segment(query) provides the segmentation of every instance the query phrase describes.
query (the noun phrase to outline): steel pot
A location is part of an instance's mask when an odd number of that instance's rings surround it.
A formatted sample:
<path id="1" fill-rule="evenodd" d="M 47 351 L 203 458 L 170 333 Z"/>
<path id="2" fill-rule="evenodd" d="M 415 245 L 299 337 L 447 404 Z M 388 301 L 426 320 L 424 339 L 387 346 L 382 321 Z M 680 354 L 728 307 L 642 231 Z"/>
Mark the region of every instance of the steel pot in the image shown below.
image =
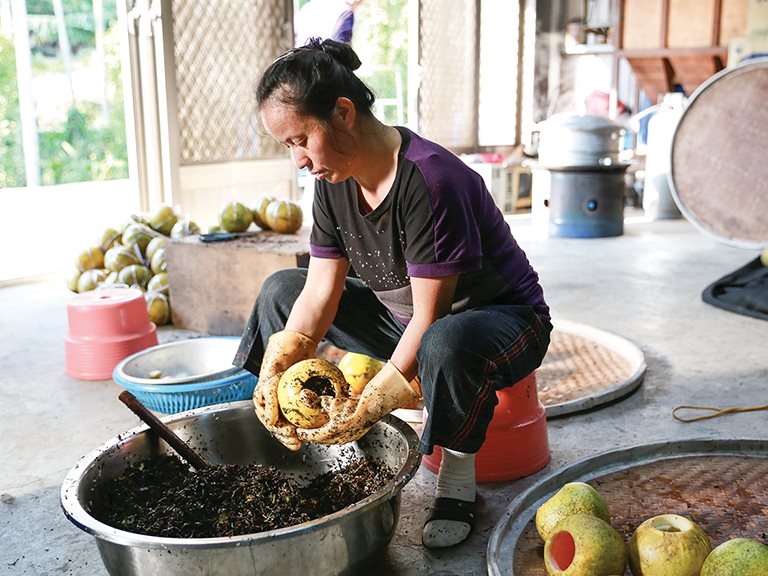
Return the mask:
<path id="1" fill-rule="evenodd" d="M 593 115 L 581 115 L 574 113 L 559 113 L 539 124 L 538 161 L 543 168 L 594 167 L 610 167 L 620 164 L 619 156 L 625 128 L 605 117 Z"/>
<path id="2" fill-rule="evenodd" d="M 383 461 L 397 471 L 395 478 L 380 491 L 355 504 L 333 514 L 308 522 L 278 530 L 228 538 L 180 539 L 148 536 L 122 531 L 99 522 L 89 512 L 89 503 L 102 480 L 119 476 L 131 462 L 141 460 L 154 453 L 171 451 L 145 425 L 121 434 L 82 458 L 67 475 L 61 488 L 61 504 L 65 514 L 75 525 L 94 536 L 105 566 L 111 576 L 171 576 L 196 574 L 210 576 L 252 576 L 277 573 L 286 576 L 357 574 L 386 548 L 393 536 L 399 515 L 401 490 L 417 471 L 422 456 L 417 452 L 418 436 L 409 425 L 393 416 L 383 418 L 358 442 L 339 447 L 307 444 L 298 452 L 290 452 L 272 438 L 256 418 L 251 400 L 198 409 L 163 419 L 189 445 L 205 454 L 209 462 L 240 464 L 258 463 L 275 466 L 296 477 L 315 475 L 330 470 L 338 462 L 363 455 Z"/>

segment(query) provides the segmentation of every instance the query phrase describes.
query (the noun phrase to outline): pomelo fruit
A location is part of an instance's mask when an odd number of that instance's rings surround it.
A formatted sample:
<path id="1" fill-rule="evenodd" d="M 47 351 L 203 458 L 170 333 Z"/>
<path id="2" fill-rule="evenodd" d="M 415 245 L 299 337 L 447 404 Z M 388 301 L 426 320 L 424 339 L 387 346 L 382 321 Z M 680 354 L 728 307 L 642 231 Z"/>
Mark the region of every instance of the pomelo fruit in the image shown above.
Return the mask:
<path id="1" fill-rule="evenodd" d="M 286 200 L 275 200 L 268 205 L 265 213 L 266 223 L 271 230 L 281 233 L 288 234 L 296 232 L 301 227 L 303 220 L 303 214 L 299 205 Z"/>
<path id="2" fill-rule="evenodd" d="M 143 255 L 149 243 L 154 238 L 159 234 L 146 225 L 139 223 L 135 223 L 127 226 L 123 232 L 122 237 L 122 244 L 129 247 L 137 245 Z"/>
<path id="3" fill-rule="evenodd" d="M 263 229 L 269 229 L 266 220 L 266 210 L 269 204 L 275 200 L 275 198 L 271 196 L 262 196 L 252 204 L 251 209 L 253 222 L 259 227 Z"/>
<path id="4" fill-rule="evenodd" d="M 321 397 L 347 396 L 348 386 L 343 375 L 336 365 L 326 360 L 312 358 L 297 363 L 285 370 L 278 383 L 278 402 L 282 412 L 286 419 L 297 427 L 306 428 L 317 428 L 328 422 L 329 416 L 322 406 Z"/>
<path id="5" fill-rule="evenodd" d="M 629 565 L 633 575 L 638 576 L 698 576 L 704 562 L 712 549 L 709 539 L 702 529 L 689 519 L 675 514 L 662 514 L 646 520 L 636 528 L 628 544 Z"/>
<path id="6" fill-rule="evenodd" d="M 348 352 L 341 357 L 338 366 L 349 385 L 351 394 L 359 395 L 370 380 L 381 370 L 383 363 L 380 361 L 363 354 Z"/>
<path id="7" fill-rule="evenodd" d="M 65 282 L 68 289 L 73 292 L 78 292 L 78 281 L 81 275 L 81 271 L 76 269 L 70 271 L 66 277 Z"/>
<path id="8" fill-rule="evenodd" d="M 742 538 L 733 538 L 717 546 L 707 557 L 701 569 L 700 576 L 768 576 L 768 546 L 754 539 Z"/>
<path id="9" fill-rule="evenodd" d="M 220 209 L 218 217 L 220 226 L 226 231 L 235 233 L 246 231 L 252 222 L 252 213 L 250 209 L 242 203 L 235 201 L 230 201 L 223 205 Z"/>
<path id="10" fill-rule="evenodd" d="M 149 317 L 152 322 L 159 326 L 167 324 L 170 320 L 170 303 L 168 297 L 164 294 L 153 292 L 148 292 L 145 295 Z"/>
<path id="11" fill-rule="evenodd" d="M 100 248 L 105 252 L 114 246 L 120 244 L 121 240 L 122 234 L 116 230 L 112 228 L 106 228 L 102 234 L 99 242 Z"/>
<path id="12" fill-rule="evenodd" d="M 77 292 L 82 293 L 95 289 L 106 279 L 108 272 L 103 269 L 90 269 L 83 272 L 78 279 Z"/>
<path id="13" fill-rule="evenodd" d="M 550 576 L 604 576 L 623 575 L 626 563 L 626 551 L 623 539 L 607 522 L 590 514 L 573 514 L 560 521 L 552 530 L 544 545 L 544 557 L 545 569 Z"/>
<path id="14" fill-rule="evenodd" d="M 562 486 L 558 492 L 540 506 L 536 512 L 535 521 L 536 528 L 542 540 L 546 540 L 551 531 L 562 519 L 574 514 L 589 514 L 599 518 L 606 522 L 610 522 L 610 517 L 607 505 L 602 496 L 589 484 L 582 482 L 570 482 Z"/>
<path id="15" fill-rule="evenodd" d="M 93 246 L 81 252 L 76 258 L 75 263 L 76 268 L 81 271 L 99 268 L 102 268 L 104 264 L 104 251 L 98 246 Z"/>
<path id="16" fill-rule="evenodd" d="M 169 295 L 169 288 L 168 277 L 167 272 L 159 272 L 153 276 L 149 281 L 147 287 L 147 292 L 155 292 L 164 294 Z"/>
<path id="17" fill-rule="evenodd" d="M 138 247 L 129 247 L 117 244 L 107 251 L 104 256 L 104 266 L 109 270 L 113 272 L 118 272 L 128 265 L 141 264 L 142 261 Z"/>
<path id="18" fill-rule="evenodd" d="M 137 286 L 144 290 L 146 290 L 149 281 L 153 273 L 145 266 L 141 265 L 129 265 L 118 272 L 118 281 L 129 286 Z"/>
<path id="19" fill-rule="evenodd" d="M 150 262 L 150 268 L 154 274 L 167 271 L 167 261 L 166 252 L 164 248 L 159 248 L 153 255 Z"/>
<path id="20" fill-rule="evenodd" d="M 172 230 L 178 219 L 177 215 L 172 208 L 166 205 L 160 205 L 157 209 L 149 218 L 149 227 L 165 236 L 170 236 Z"/>
<path id="21" fill-rule="evenodd" d="M 168 238 L 163 236 L 158 237 L 154 238 L 149 242 L 145 251 L 145 257 L 147 261 L 151 261 L 152 257 L 159 248 L 165 248 L 168 242 Z"/>
<path id="22" fill-rule="evenodd" d="M 193 235 L 200 233 L 200 228 L 197 223 L 188 218 L 178 219 L 171 231 L 170 236 L 175 239 Z"/>

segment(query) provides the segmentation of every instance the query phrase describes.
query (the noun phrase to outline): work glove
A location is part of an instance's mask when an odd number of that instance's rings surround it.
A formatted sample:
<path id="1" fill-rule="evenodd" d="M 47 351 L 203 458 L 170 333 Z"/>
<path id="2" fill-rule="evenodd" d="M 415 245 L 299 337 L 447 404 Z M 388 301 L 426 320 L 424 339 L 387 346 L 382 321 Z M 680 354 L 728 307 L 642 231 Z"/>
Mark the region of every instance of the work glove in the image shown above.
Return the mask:
<path id="1" fill-rule="evenodd" d="M 354 441 L 360 438 L 382 417 L 399 408 L 410 408 L 420 399 L 419 395 L 390 360 L 365 387 L 358 400 L 345 397 L 337 397 L 329 402 L 328 410 L 331 420 L 320 428 L 313 429 L 297 428 L 296 433 L 299 441 L 312 442 L 324 444 L 342 444 Z"/>
<path id="2" fill-rule="evenodd" d="M 289 330 L 282 330 L 271 335 L 264 353 L 258 380 L 253 396 L 255 411 L 257 416 L 267 430 L 289 449 L 296 451 L 302 446 L 296 435 L 296 428 L 281 416 L 277 394 L 278 383 L 284 371 L 295 363 L 313 357 L 316 351 L 317 346 L 314 341 L 301 333 Z"/>

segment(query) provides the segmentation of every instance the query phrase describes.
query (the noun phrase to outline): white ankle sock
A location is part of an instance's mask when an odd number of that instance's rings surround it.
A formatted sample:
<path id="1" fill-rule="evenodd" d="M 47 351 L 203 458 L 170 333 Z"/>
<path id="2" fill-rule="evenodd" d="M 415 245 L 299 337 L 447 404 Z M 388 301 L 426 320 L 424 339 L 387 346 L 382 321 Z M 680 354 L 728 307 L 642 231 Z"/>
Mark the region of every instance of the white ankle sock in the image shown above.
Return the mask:
<path id="1" fill-rule="evenodd" d="M 452 498 L 470 502 L 474 501 L 476 496 L 475 465 L 475 453 L 464 453 L 442 448 L 442 459 L 437 477 L 435 496 Z"/>
<path id="2" fill-rule="evenodd" d="M 442 459 L 437 478 L 435 496 L 437 498 L 445 497 L 473 503 L 476 497 L 475 464 L 475 454 L 457 452 L 442 448 Z M 423 529 L 422 538 L 423 543 L 427 548 L 445 547 L 457 544 L 466 539 L 472 527 L 465 522 L 453 520 L 443 520 L 435 519 L 426 523 Z"/>

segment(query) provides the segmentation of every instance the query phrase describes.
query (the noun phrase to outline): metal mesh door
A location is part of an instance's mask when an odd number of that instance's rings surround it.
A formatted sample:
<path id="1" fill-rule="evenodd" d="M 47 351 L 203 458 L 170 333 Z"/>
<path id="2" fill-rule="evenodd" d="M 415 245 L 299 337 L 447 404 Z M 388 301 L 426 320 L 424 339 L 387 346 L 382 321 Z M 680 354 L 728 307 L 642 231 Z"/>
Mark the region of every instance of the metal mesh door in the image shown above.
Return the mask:
<path id="1" fill-rule="evenodd" d="M 259 132 L 255 110 L 255 85 L 262 71 L 280 54 L 291 47 L 290 38 L 285 32 L 287 19 L 291 16 L 284 0 L 226 0 L 206 1 L 172 0 L 173 26 L 173 49 L 175 65 L 177 110 L 181 164 L 193 164 L 246 159 L 254 159 L 285 154 L 276 142 Z"/>
<path id="2" fill-rule="evenodd" d="M 473 0 L 419 0 L 419 64 L 421 71 L 418 102 L 419 130 L 426 137 L 452 149 L 473 148 L 477 141 L 477 52 L 477 3 Z"/>

